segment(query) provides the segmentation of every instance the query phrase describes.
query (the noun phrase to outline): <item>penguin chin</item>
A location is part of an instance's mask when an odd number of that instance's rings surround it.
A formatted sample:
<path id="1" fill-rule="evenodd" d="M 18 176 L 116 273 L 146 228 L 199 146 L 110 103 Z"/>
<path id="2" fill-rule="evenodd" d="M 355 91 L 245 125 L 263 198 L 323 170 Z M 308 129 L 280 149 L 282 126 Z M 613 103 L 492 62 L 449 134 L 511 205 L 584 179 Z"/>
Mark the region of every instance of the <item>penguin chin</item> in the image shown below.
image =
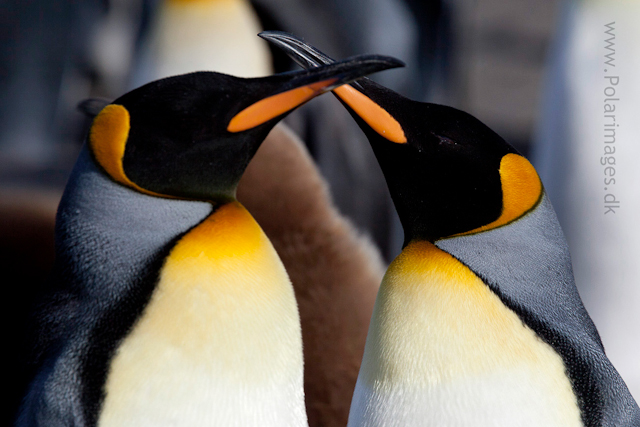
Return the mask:
<path id="1" fill-rule="evenodd" d="M 238 180 L 231 182 L 222 182 L 214 180 L 196 180 L 185 182 L 183 179 L 174 186 L 168 185 L 161 188 L 162 191 L 153 191 L 157 193 L 168 197 L 189 200 L 199 200 L 211 202 L 215 204 L 223 204 L 235 200 Z"/>
<path id="2" fill-rule="evenodd" d="M 146 190 L 155 194 L 178 198 L 202 200 L 224 200 L 234 198 L 237 185 L 248 164 L 259 148 L 262 136 L 266 137 L 273 125 L 269 123 L 260 127 L 246 131 L 241 138 L 222 136 L 215 141 L 208 138 L 198 140 L 198 135 L 194 135 L 190 138 L 184 138 L 177 142 L 164 139 L 154 141 L 144 135 L 136 140 L 137 144 L 126 151 L 123 160 L 124 173 L 133 183 Z"/>
<path id="3" fill-rule="evenodd" d="M 166 161 L 167 166 L 163 168 L 158 168 L 153 165 L 142 168 L 140 163 L 130 168 L 131 173 L 127 169 L 128 164 L 124 164 L 127 175 L 133 183 L 154 194 L 176 198 L 213 201 L 220 200 L 229 200 L 235 198 L 236 187 L 251 157 L 234 158 L 230 159 L 227 157 L 237 157 L 232 153 L 228 156 L 220 156 L 215 153 L 197 153 L 186 156 L 174 156 L 174 159 Z"/>

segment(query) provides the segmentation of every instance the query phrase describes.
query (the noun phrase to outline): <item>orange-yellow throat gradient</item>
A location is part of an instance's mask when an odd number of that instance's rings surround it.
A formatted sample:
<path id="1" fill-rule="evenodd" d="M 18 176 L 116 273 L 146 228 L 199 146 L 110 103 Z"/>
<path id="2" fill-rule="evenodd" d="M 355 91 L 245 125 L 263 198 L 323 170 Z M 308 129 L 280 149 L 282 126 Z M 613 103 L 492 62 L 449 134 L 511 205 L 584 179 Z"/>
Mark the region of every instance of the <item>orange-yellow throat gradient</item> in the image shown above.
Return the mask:
<path id="1" fill-rule="evenodd" d="M 121 344 L 111 365 L 105 389 L 106 396 L 99 426 L 133 425 L 129 420 L 142 420 L 151 413 L 188 418 L 188 411 L 201 411 L 200 420 L 216 420 L 219 413 L 241 413 L 248 408 L 231 407 L 229 402 L 255 405 L 253 393 L 262 390 L 291 390 L 293 395 L 285 398 L 295 402 L 298 397 L 302 409 L 302 344 L 299 318 L 293 289 L 283 266 L 271 244 L 251 215 L 237 202 L 231 202 L 218 208 L 214 213 L 180 239 L 168 256 L 160 273 L 159 281 L 148 305 L 131 332 Z M 278 398 L 275 393 L 260 401 Z"/>
<path id="2" fill-rule="evenodd" d="M 379 401 L 395 396 L 410 403 L 416 395 L 423 399 L 422 405 L 440 404 L 450 405 L 453 398 L 458 403 L 465 401 L 480 401 L 473 389 L 479 387 L 500 400 L 512 394 L 523 401 L 542 407 L 564 422 L 563 426 L 581 426 L 579 409 L 561 357 L 500 300 L 478 276 L 452 256 L 426 241 L 414 241 L 408 245 L 390 266 L 383 280 L 375 305 L 358 382 L 365 388 L 381 395 Z"/>
<path id="3" fill-rule="evenodd" d="M 450 378 L 462 375 L 469 375 L 516 363 L 538 363 L 541 353 L 547 354 L 563 366 L 559 356 L 519 319 L 479 277 L 457 259 L 428 241 L 414 241 L 408 245 L 389 267 L 379 292 L 372 328 L 376 333 L 377 346 L 390 350 L 399 345 L 407 351 L 395 355 L 393 351 L 383 353 L 384 364 L 378 369 L 379 375 L 395 377 L 403 371 L 412 372 L 410 367 L 425 364 L 414 372 L 416 380 L 435 381 L 438 374 Z"/>

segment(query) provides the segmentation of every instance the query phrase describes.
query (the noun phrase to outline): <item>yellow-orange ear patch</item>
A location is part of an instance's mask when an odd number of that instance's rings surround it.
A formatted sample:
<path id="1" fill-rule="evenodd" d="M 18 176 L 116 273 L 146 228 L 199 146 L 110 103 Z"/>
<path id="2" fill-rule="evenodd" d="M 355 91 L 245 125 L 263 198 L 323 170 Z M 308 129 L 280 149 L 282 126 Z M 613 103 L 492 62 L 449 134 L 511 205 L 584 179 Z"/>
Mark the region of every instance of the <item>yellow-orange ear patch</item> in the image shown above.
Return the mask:
<path id="1" fill-rule="evenodd" d="M 90 146 L 97 161 L 104 169 L 110 177 L 119 182 L 128 186 L 132 184 L 129 179 L 125 175 L 122 162 L 129 133 L 130 127 L 130 115 L 126 108 L 120 105 L 110 104 L 105 107 L 94 119 L 93 123 L 90 130 L 89 139 Z"/>
<path id="2" fill-rule="evenodd" d="M 111 178 L 120 183 L 143 193 L 158 196 L 162 195 L 143 189 L 128 179 L 124 171 L 123 164 L 123 159 L 130 128 L 130 116 L 128 111 L 124 106 L 115 104 L 109 104 L 95 117 L 89 133 L 89 145 L 98 163 L 107 173 Z"/>
<path id="3" fill-rule="evenodd" d="M 486 225 L 477 228 L 468 232 L 457 234 L 462 235 L 474 233 L 491 229 L 504 225 L 518 218 L 531 209 L 537 204 L 542 195 L 542 185 L 539 176 L 529 161 L 525 158 L 517 154 L 509 153 L 502 158 L 499 171 L 502 185 L 503 203 L 503 207 L 502 212 L 498 219 Z"/>
<path id="4" fill-rule="evenodd" d="M 399 143 L 406 143 L 407 139 L 401 125 L 384 109 L 374 102 L 369 98 L 349 85 L 343 85 L 333 91 L 368 124 L 372 129 L 385 138 L 392 142 Z"/>
<path id="5" fill-rule="evenodd" d="M 228 131 L 234 133 L 250 129 L 260 125 L 293 109 L 321 93 L 323 89 L 335 83 L 337 79 L 333 78 L 276 94 L 260 100 L 246 108 L 233 117 L 227 128 Z"/>

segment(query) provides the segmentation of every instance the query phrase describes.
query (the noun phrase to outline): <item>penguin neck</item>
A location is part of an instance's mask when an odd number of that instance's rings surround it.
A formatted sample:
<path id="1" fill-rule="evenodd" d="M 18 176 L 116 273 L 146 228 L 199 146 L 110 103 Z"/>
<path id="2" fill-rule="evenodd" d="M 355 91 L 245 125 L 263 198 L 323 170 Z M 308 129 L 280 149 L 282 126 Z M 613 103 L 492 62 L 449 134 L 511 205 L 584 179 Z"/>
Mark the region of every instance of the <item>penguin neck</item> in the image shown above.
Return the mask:
<path id="1" fill-rule="evenodd" d="M 64 295 L 62 303 L 53 303 L 47 309 L 48 317 L 65 328 L 56 328 L 54 333 L 43 335 L 43 348 L 54 348 L 54 352 L 41 355 L 53 368 L 42 370 L 25 400 L 24 408 L 37 407 L 36 413 L 45 424 L 56 424 L 58 419 L 69 419 L 84 416 L 87 425 L 95 425 L 94 408 L 99 408 L 102 401 L 103 387 L 111 359 L 118 344 L 136 322 L 153 293 L 164 258 L 177 239 L 212 213 L 212 207 L 210 203 L 150 197 L 118 184 L 107 176 L 96 164 L 86 145 L 81 151 L 68 182 L 57 212 L 55 233 L 56 259 L 49 286 L 57 301 L 59 295 Z M 89 408 L 82 414 L 78 414 L 78 407 Z M 42 401 L 49 402 L 43 410 Z"/>
<path id="2" fill-rule="evenodd" d="M 390 266 L 383 280 L 376 302 L 350 414 L 350 425 L 375 421 L 380 425 L 393 422 L 398 425 L 507 425 L 581 426 L 580 415 L 561 357 L 525 326 L 515 313 L 508 309 L 477 275 L 456 259 L 427 241 L 417 240 L 410 243 Z"/>
<path id="3" fill-rule="evenodd" d="M 65 272 L 72 273 L 73 277 L 64 277 L 66 282 L 70 281 L 92 295 L 93 299 L 104 303 L 106 298 L 121 298 L 153 260 L 162 255 L 174 241 L 212 213 L 212 203 L 151 197 L 116 183 L 107 177 L 94 161 L 86 145 L 79 156 L 64 193 L 56 216 L 56 262 Z M 92 262 L 91 259 L 99 259 L 100 263 Z M 110 271 L 108 276 L 103 271 Z"/>
<path id="4" fill-rule="evenodd" d="M 236 200 L 222 205 L 178 241 L 166 259 L 155 290 L 144 312 L 130 333 L 121 344 L 112 364 L 105 388 L 106 394 L 99 426 L 121 425 L 126 420 L 132 425 L 163 425 L 164 420 L 178 420 L 177 425 L 217 425 L 232 421 L 233 425 L 300 426 L 307 425 L 304 404 L 302 346 L 300 323 L 293 289 L 282 264 L 266 236 L 248 212 Z M 150 396 L 140 405 L 140 396 Z"/>

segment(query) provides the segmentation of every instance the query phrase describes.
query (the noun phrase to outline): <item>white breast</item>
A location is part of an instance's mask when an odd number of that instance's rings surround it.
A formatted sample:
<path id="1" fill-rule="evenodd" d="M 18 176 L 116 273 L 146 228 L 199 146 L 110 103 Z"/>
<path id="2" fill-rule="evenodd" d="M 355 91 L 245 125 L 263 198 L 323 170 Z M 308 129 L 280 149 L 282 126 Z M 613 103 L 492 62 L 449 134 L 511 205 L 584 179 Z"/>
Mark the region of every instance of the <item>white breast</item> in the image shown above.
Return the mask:
<path id="1" fill-rule="evenodd" d="M 582 426 L 579 408 L 560 356 L 531 330 L 476 276 L 467 267 L 426 241 L 409 245 L 391 266 L 382 284 L 375 308 L 350 414 L 349 426 L 523 426 L 557 427 Z"/>

